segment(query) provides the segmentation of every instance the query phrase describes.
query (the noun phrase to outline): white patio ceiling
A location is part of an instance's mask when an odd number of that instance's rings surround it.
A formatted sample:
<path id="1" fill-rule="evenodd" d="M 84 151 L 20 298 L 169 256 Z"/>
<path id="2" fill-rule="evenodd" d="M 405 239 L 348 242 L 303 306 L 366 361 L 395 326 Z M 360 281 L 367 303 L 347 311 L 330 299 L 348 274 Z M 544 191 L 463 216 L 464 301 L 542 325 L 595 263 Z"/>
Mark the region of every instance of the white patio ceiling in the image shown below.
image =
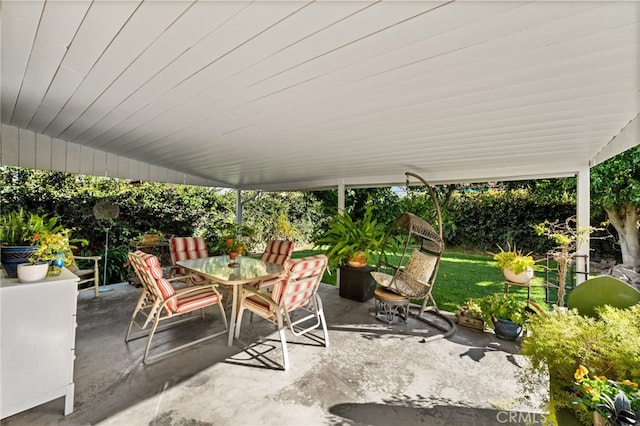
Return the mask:
<path id="1" fill-rule="evenodd" d="M 640 12 L 638 1 L 565 1 L 553 2 L 491 1 L 28 1 L 2 1 L 1 107 L 3 164 L 117 176 L 270 190 L 327 187 L 340 183 L 359 186 L 401 183 L 407 170 L 419 173 L 433 183 L 570 175 L 638 143 Z"/>

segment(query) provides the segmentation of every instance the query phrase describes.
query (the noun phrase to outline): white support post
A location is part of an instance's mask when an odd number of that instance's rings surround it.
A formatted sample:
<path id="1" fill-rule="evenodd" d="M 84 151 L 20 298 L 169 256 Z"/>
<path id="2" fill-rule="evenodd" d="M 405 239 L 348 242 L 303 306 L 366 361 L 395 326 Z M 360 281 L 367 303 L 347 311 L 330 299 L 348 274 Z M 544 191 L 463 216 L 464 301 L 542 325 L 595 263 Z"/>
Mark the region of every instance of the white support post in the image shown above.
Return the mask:
<path id="1" fill-rule="evenodd" d="M 344 180 L 341 180 L 338 184 L 338 210 L 339 214 L 343 214 L 345 207 L 345 194 L 346 190 Z M 339 290 L 340 286 L 340 269 L 338 268 L 336 272 L 336 286 Z"/>
<path id="2" fill-rule="evenodd" d="M 240 188 L 236 190 L 236 195 L 235 199 L 236 203 L 236 223 L 238 224 L 242 223 L 242 207 L 241 196 L 242 192 Z"/>
<path id="3" fill-rule="evenodd" d="M 590 167 L 587 165 L 577 172 L 577 201 L 576 224 L 579 229 L 584 229 L 590 227 Z M 589 265 L 590 241 L 588 233 L 580 244 L 577 250 L 577 256 L 584 256 L 576 259 L 576 284 L 580 284 L 588 277 L 589 269 Z M 578 261 L 584 258 L 584 262 Z"/>

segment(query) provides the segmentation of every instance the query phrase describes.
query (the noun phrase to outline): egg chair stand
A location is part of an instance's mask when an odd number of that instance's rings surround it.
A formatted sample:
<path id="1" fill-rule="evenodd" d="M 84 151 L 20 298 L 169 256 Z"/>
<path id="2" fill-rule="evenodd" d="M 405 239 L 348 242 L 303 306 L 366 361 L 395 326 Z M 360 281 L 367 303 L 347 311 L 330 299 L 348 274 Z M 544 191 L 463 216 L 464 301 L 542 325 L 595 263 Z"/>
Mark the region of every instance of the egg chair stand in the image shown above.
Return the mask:
<path id="1" fill-rule="evenodd" d="M 388 230 L 383 241 L 376 270 L 371 274 L 380 287 L 375 290 L 376 318 L 390 324 L 397 318 L 404 322 L 410 316 L 442 332 L 426 340 L 431 340 L 452 335 L 456 329 L 455 324 L 450 317 L 440 312 L 432 293 L 444 247 L 441 214 L 437 198 L 431 186 L 422 178 L 412 173 L 406 172 L 408 186 L 409 175 L 418 178 L 428 189 L 433 201 L 438 224 L 438 231 L 426 220 L 410 212 L 401 213 Z M 395 254 L 401 250 L 399 258 Z M 412 303 L 419 300 L 420 304 Z"/>

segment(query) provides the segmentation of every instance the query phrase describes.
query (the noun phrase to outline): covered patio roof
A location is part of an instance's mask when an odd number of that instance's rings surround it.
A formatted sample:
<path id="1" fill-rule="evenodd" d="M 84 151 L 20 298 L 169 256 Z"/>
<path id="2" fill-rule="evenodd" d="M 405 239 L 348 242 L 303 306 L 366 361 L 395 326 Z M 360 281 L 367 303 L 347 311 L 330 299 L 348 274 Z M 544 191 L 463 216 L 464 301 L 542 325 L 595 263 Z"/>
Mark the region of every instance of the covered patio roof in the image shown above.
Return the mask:
<path id="1" fill-rule="evenodd" d="M 432 183 L 501 180 L 572 175 L 639 143 L 640 3 L 633 1 L 496 1 L 113 1 L 3 0 L 1 14 L 2 38 L 1 75 L 2 164 L 126 178 L 248 189 L 277 190 L 317 189 L 337 186 L 373 186 L 403 183 L 406 169 L 420 174 Z"/>

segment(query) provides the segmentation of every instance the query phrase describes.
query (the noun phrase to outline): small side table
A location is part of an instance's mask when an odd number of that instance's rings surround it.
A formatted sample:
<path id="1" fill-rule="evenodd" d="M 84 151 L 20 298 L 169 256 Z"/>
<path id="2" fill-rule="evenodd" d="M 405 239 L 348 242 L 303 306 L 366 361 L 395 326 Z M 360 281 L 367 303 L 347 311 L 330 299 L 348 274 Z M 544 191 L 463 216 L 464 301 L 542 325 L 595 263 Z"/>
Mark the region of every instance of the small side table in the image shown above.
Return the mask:
<path id="1" fill-rule="evenodd" d="M 526 283 L 516 283 L 511 281 L 505 280 L 504 283 L 504 294 L 507 295 L 509 294 L 509 286 L 524 287 L 528 288 L 527 289 L 527 303 L 530 302 L 531 281 L 530 283 L 530 281 Z"/>
<path id="2" fill-rule="evenodd" d="M 409 299 L 396 293 L 392 292 L 380 287 L 375 289 L 374 293 L 376 308 L 375 314 L 377 319 L 391 324 L 397 315 L 405 324 L 408 317 Z"/>

